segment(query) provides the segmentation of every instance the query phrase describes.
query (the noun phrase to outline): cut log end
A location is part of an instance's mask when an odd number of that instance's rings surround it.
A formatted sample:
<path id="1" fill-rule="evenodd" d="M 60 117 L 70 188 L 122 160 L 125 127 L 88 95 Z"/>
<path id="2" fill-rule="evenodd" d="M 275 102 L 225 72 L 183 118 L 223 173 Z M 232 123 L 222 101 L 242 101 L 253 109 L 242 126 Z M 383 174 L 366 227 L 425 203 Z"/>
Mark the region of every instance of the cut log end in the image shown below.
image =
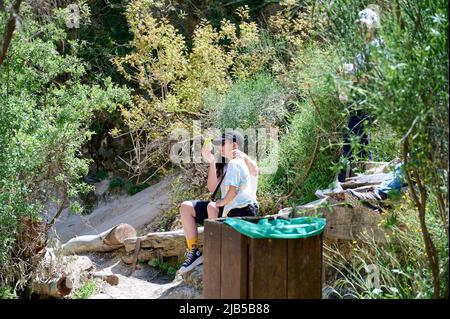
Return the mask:
<path id="1" fill-rule="evenodd" d="M 69 295 L 73 288 L 73 284 L 72 282 L 69 278 L 64 276 L 58 280 L 57 286 L 58 292 L 60 296 L 64 296 Z"/>
<path id="2" fill-rule="evenodd" d="M 123 244 L 126 238 L 136 237 L 137 233 L 135 229 L 131 225 L 122 223 L 123 224 L 120 224 L 111 231 L 105 238 L 105 243 L 109 245 L 116 245 Z"/>
<path id="3" fill-rule="evenodd" d="M 57 298 L 66 296 L 71 293 L 73 288 L 73 284 L 70 278 L 66 276 L 61 276 L 60 278 L 50 279 L 52 280 L 42 281 L 38 280 L 32 282 L 32 289 L 34 293 L 43 296 L 48 296 Z"/>

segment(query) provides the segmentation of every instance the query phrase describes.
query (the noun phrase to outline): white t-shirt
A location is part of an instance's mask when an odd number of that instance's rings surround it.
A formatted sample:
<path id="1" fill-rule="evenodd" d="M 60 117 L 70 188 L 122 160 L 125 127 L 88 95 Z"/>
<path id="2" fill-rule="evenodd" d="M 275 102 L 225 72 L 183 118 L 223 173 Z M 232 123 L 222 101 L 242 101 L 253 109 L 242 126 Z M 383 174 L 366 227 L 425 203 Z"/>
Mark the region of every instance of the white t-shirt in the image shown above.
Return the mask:
<path id="1" fill-rule="evenodd" d="M 253 199 L 254 203 L 257 203 L 257 197 L 256 195 L 257 191 L 258 179 L 258 175 L 250 175 L 250 185 L 252 189 L 252 192 L 251 192 Z"/>
<path id="2" fill-rule="evenodd" d="M 224 207 L 223 216 L 226 217 L 229 211 L 235 208 L 241 208 L 256 202 L 256 198 L 257 176 L 251 176 L 247 165 L 243 159 L 232 159 L 228 164 L 226 173 L 221 185 L 222 200 L 226 195 L 230 186 L 234 186 L 237 187 L 237 195 L 233 200 Z"/>

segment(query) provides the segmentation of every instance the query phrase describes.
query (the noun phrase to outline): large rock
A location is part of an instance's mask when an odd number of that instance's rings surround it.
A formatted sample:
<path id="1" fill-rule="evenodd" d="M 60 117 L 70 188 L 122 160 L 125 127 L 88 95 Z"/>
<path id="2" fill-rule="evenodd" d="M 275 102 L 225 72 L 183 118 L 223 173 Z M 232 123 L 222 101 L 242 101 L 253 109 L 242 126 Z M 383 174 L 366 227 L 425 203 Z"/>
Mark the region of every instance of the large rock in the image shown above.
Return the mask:
<path id="1" fill-rule="evenodd" d="M 327 223 L 324 232 L 324 239 L 339 239 L 348 240 L 361 239 L 369 237 L 373 237 L 377 242 L 381 242 L 385 240 L 385 232 L 379 225 L 382 219 L 381 214 L 368 208 L 353 207 L 349 206 L 344 202 L 338 202 L 331 199 L 324 198 L 304 205 L 295 207 L 295 210 L 291 207 L 280 210 L 279 214 L 284 216 L 288 215 L 292 217 L 309 216 L 321 216 L 327 219 Z"/>
<path id="2" fill-rule="evenodd" d="M 203 265 L 199 265 L 190 271 L 186 273 L 181 274 L 177 274 L 171 286 L 162 293 L 160 297 L 162 299 L 203 299 Z"/>

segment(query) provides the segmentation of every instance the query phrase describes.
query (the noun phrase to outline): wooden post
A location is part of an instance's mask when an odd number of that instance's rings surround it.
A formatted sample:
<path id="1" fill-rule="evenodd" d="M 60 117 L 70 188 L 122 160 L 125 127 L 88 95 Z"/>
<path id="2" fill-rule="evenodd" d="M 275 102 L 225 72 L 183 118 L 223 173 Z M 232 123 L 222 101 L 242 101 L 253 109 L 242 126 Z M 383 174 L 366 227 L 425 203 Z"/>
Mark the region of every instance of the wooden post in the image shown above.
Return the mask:
<path id="1" fill-rule="evenodd" d="M 223 224 L 223 220 L 206 220 L 204 231 L 204 265 L 203 294 L 204 298 L 225 299 L 283 299 L 288 298 L 295 299 L 306 298 L 311 299 L 322 298 L 322 245 L 323 235 L 300 239 L 253 239 L 243 235 L 228 225 Z"/>
<path id="2" fill-rule="evenodd" d="M 248 256 L 248 237 L 245 236 L 238 232 L 228 225 L 222 224 L 221 249 L 221 299 L 247 299 L 247 278 Z"/>
<path id="3" fill-rule="evenodd" d="M 301 239 L 288 240 L 287 259 L 287 298 L 294 299 L 301 299 L 305 298 L 312 299 L 321 299 L 322 295 L 322 234 L 319 236 L 315 236 L 307 238 Z"/>
<path id="4" fill-rule="evenodd" d="M 251 239 L 249 249 L 249 291 L 248 298 L 253 299 L 285 299 L 287 288 L 287 239 Z"/>
<path id="5" fill-rule="evenodd" d="M 203 287 L 203 297 L 206 299 L 221 299 L 221 239 L 222 223 L 219 223 L 213 220 L 205 220 L 204 225 L 204 247 L 203 254 L 204 258 Z"/>

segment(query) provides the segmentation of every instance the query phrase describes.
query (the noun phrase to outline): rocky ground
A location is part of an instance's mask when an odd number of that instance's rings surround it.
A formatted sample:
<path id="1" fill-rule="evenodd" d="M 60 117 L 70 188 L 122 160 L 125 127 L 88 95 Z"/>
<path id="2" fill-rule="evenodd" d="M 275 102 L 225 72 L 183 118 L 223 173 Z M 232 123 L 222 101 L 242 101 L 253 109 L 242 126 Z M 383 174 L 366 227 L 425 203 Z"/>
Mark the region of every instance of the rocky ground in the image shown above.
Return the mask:
<path id="1" fill-rule="evenodd" d="M 112 285 L 100 279 L 96 279 L 96 289 L 89 299 L 144 299 L 167 298 L 201 298 L 201 293 L 202 266 L 198 267 L 189 273 L 182 276 L 178 275 L 173 279 L 159 269 L 152 267 L 146 263 L 138 263 L 132 272 L 132 266 L 123 262 L 121 257 L 125 255 L 123 248 L 109 253 L 91 253 L 64 257 L 68 265 L 66 270 L 71 274 L 74 285 L 71 293 L 67 298 L 72 298 L 78 289 L 91 279 L 88 274 L 95 272 L 110 272 L 118 277 L 118 285 Z M 95 195 L 99 198 L 97 206 L 90 215 L 79 215 L 71 213 L 67 210 L 63 211 L 50 234 L 52 245 L 62 244 L 73 238 L 78 236 L 98 234 L 120 223 L 127 223 L 134 227 L 139 234 L 145 234 L 149 224 L 169 208 L 171 192 L 171 184 L 175 176 L 170 176 L 132 196 L 125 195 L 107 196 L 108 180 L 96 184 Z"/>
<path id="2" fill-rule="evenodd" d="M 183 276 L 179 275 L 172 279 L 160 270 L 152 267 L 147 264 L 138 264 L 136 270 L 132 271 L 131 266 L 123 263 L 121 259 L 122 252 L 118 252 L 107 254 L 103 253 L 93 254 L 87 254 L 86 256 L 91 259 L 95 266 L 100 271 L 111 270 L 111 272 L 117 275 L 119 279 L 118 285 L 111 285 L 101 280 L 97 280 L 96 292 L 88 298 L 90 299 L 144 299 L 173 298 L 188 299 L 201 298 L 201 293 L 202 268 L 199 267 L 188 274 Z"/>
<path id="3" fill-rule="evenodd" d="M 170 206 L 171 186 L 174 177 L 173 175 L 165 178 L 153 185 L 132 196 L 122 195 L 111 197 L 105 200 L 100 200 L 99 203 L 90 215 L 82 215 L 71 213 L 68 209 L 64 210 L 56 222 L 51 236 L 58 238 L 61 243 L 64 243 L 70 239 L 77 236 L 98 234 L 121 223 L 127 223 L 134 227 L 138 232 L 144 230 L 146 225 L 150 223 L 158 216 L 167 210 Z M 96 188 L 95 193 L 99 198 L 103 198 L 106 191 L 108 181 L 106 180 L 99 183 L 95 184 Z"/>

